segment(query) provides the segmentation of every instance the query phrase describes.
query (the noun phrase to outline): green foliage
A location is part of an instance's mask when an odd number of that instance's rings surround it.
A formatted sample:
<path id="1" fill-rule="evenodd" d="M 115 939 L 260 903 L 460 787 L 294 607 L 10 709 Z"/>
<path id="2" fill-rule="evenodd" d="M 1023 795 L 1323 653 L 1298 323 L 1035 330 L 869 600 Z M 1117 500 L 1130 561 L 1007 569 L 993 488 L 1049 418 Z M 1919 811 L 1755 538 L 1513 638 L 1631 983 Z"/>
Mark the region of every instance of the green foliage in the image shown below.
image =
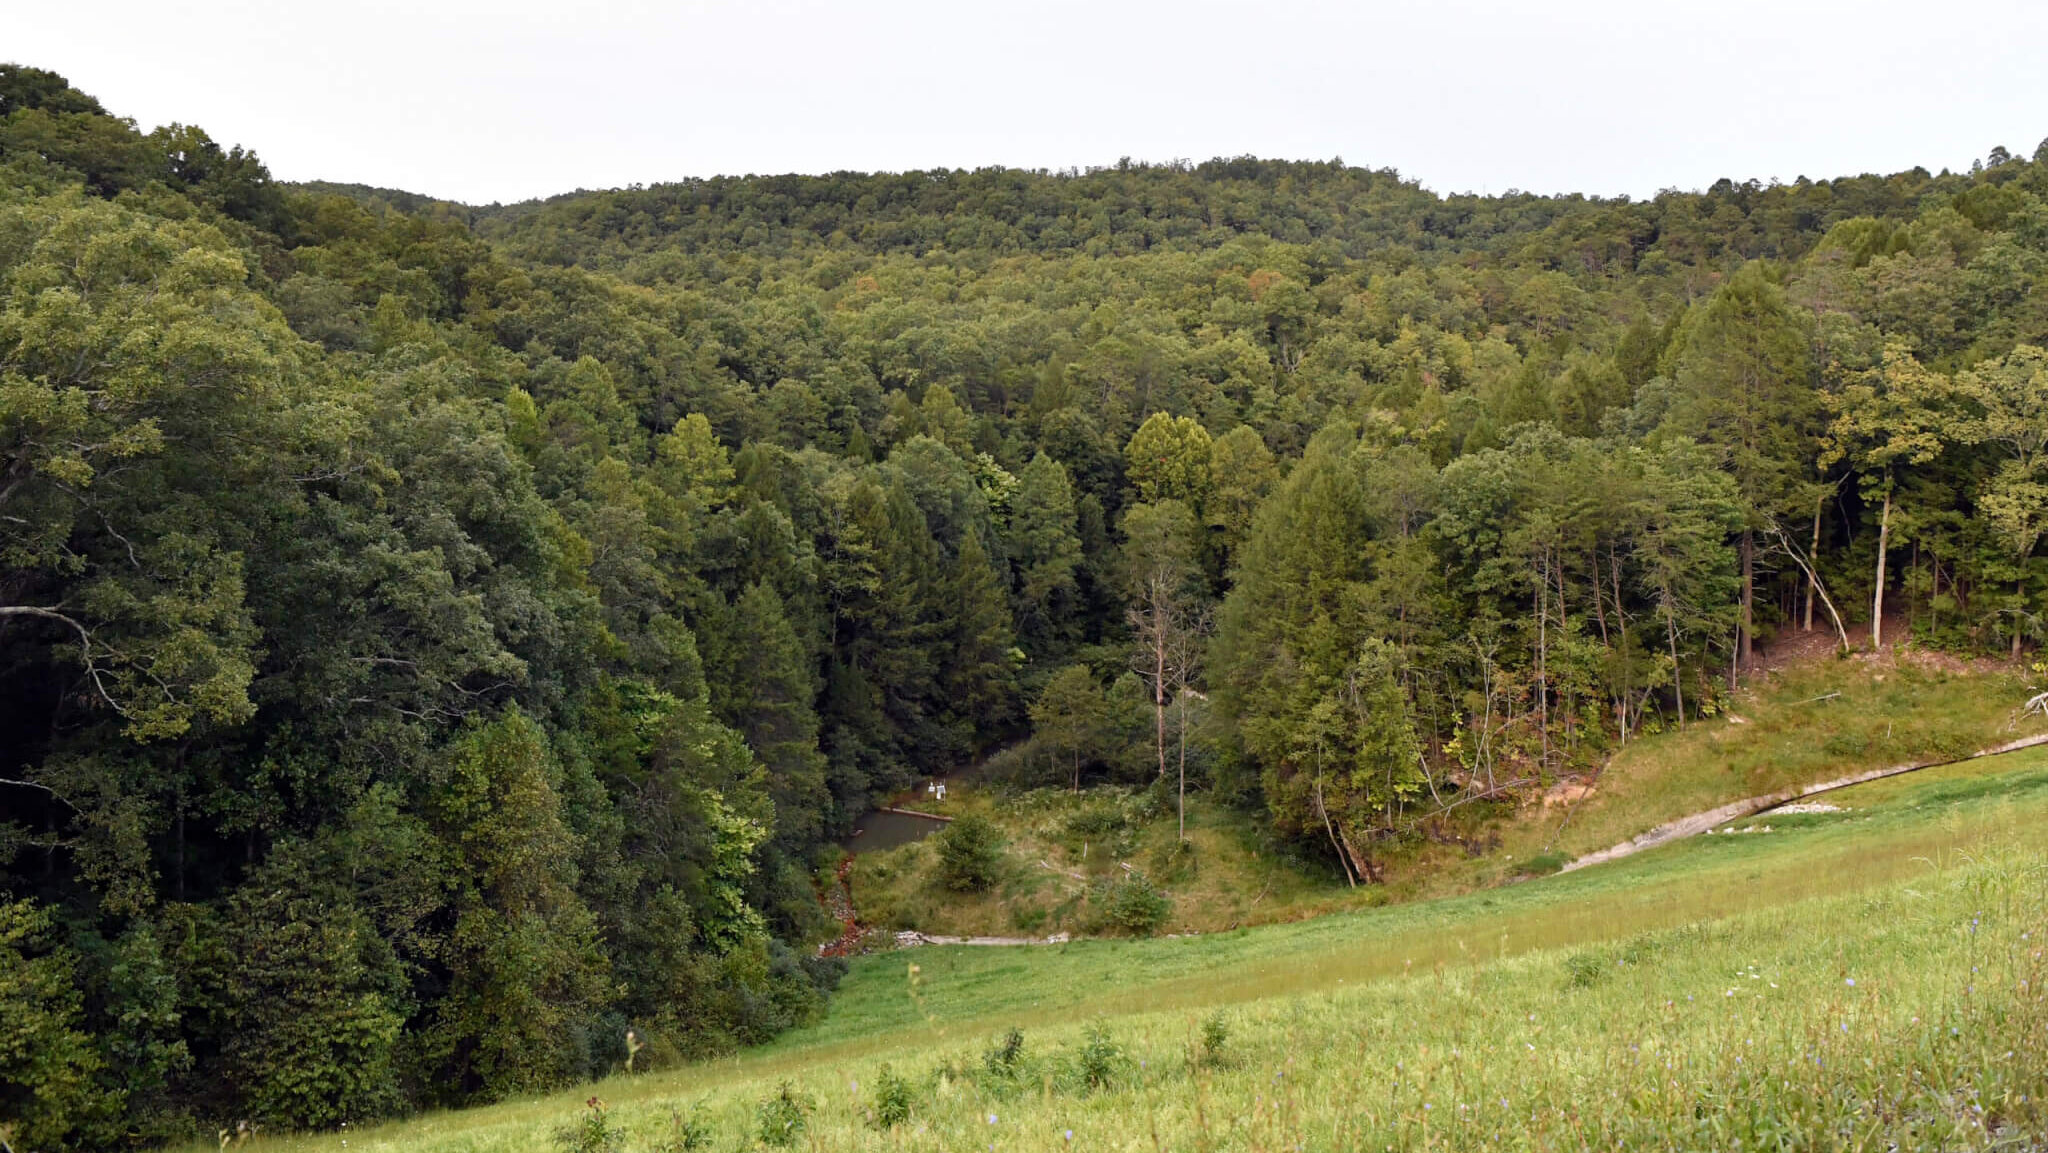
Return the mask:
<path id="1" fill-rule="evenodd" d="M 75 982 L 77 959 L 67 950 L 50 945 L 50 913 L 25 901 L 0 902 L 0 1103 L 13 1126 L 12 1139 L 21 1148 L 85 1146 L 107 1140 L 123 1102 L 119 1093 L 101 1088 L 96 1078 L 104 1060 L 83 1029 L 82 998 Z"/>
<path id="2" fill-rule="evenodd" d="M 937 854 L 938 877 L 944 886 L 955 891 L 966 892 L 984 891 L 994 886 L 1001 877 L 1004 862 L 1002 836 L 994 824 L 979 813 L 968 813 L 954 820 L 932 838 Z"/>
<path id="3" fill-rule="evenodd" d="M 1604 957 L 1591 953 L 1575 953 L 1566 958 L 1564 967 L 1567 975 L 1566 985 L 1571 988 L 1587 988 L 1596 983 L 1607 974 L 1609 965 Z"/>
<path id="4" fill-rule="evenodd" d="M 653 1145 L 654 1153 L 690 1153 L 711 1148 L 715 1137 L 715 1131 L 710 1121 L 705 1115 L 705 1102 L 700 1100 L 694 1103 L 687 1114 L 678 1108 L 671 1108 L 669 1131 L 664 1138 Z"/>
<path id="5" fill-rule="evenodd" d="M 389 951 L 357 909 L 325 905 L 295 894 L 295 879 L 280 870 L 237 892 L 230 904 L 223 932 L 224 965 L 209 996 L 222 1038 L 222 1069 L 248 1115 L 280 1128 L 318 1128 L 395 1111 L 400 1103 L 395 1052 L 404 1019 Z"/>
<path id="6" fill-rule="evenodd" d="M 1211 473 L 1213 442 L 1207 430 L 1190 417 L 1174 417 L 1164 412 L 1155 412 L 1135 431 L 1125 449 L 1128 476 L 1140 499 L 1148 503 L 1171 500 L 1196 508 L 1203 504 L 1213 483 Z"/>
<path id="7" fill-rule="evenodd" d="M 1880 598 L 1924 644 L 2009 655 L 2048 636 L 2040 364 L 2048 338 L 2048 160 L 2001 155 L 1978 171 L 1716 187 L 1642 201 L 1437 195 L 1388 171 L 1244 159 L 1059 174 L 1001 171 L 705 180 L 477 209 L 359 185 L 277 185 L 254 154 L 181 124 L 143 133 L 55 74 L 10 63 L 0 73 L 0 747 L 0 888 L 48 904 L 10 913 L 7 1101 L 40 1148 L 159 1140 L 231 1111 L 293 1127 L 544 1091 L 612 1069 L 629 1021 L 655 1064 L 728 1051 L 816 1017 L 837 973 L 815 958 L 814 856 L 877 800 L 1010 742 L 1050 780 L 1187 781 L 1262 808 L 1285 854 L 1331 857 L 1359 880 L 1459 792 L 1591 765 L 1619 743 L 1716 713 L 1729 661 L 1803 624 L 1822 590 L 1852 624 Z M 959 826 L 961 881 L 992 884 L 1000 852 Z"/>
<path id="8" fill-rule="evenodd" d="M 1223 1068 L 1233 1063 L 1233 1057 L 1228 1048 L 1231 1035 L 1230 1017 L 1220 1008 L 1205 1018 L 1201 1024 L 1195 1063 L 1206 1068 Z"/>
<path id="9" fill-rule="evenodd" d="M 885 1130 L 907 1123 L 911 1118 L 915 1101 L 915 1094 L 910 1082 L 897 1074 L 885 1063 L 874 1078 L 872 1122 L 876 1128 Z"/>
<path id="10" fill-rule="evenodd" d="M 1128 1060 L 1122 1047 L 1111 1035 L 1105 1022 L 1097 1020 L 1088 1026 L 1075 1057 L 1075 1075 L 1086 1089 L 1099 1090 L 1110 1088 L 1120 1076 Z"/>
<path id="11" fill-rule="evenodd" d="M 1127 869 L 1123 874 L 1099 886 L 1091 896 L 1099 920 L 1107 930 L 1137 936 L 1149 935 L 1165 922 L 1172 909 L 1172 899 L 1153 884 L 1142 872 Z"/>
<path id="12" fill-rule="evenodd" d="M 592 1096 L 586 1101 L 586 1112 L 577 1123 L 564 1129 L 558 1136 L 558 1147 L 568 1153 L 620 1153 L 624 1148 L 624 1133 L 609 1118 L 607 1107 L 599 1098 Z"/>
<path id="13" fill-rule="evenodd" d="M 1024 1057 L 1025 1036 L 1020 1028 L 1012 1027 L 1003 1034 L 994 1045 L 984 1052 L 982 1063 L 984 1071 L 991 1076 L 1006 1079 L 1014 1079 L 1020 1071 Z"/>
<path id="14" fill-rule="evenodd" d="M 814 1105 L 810 1097 L 796 1089 L 790 1081 L 783 1081 L 773 1095 L 762 1098 L 756 1105 L 757 1135 L 762 1143 L 771 1147 L 792 1147 L 803 1137 Z"/>

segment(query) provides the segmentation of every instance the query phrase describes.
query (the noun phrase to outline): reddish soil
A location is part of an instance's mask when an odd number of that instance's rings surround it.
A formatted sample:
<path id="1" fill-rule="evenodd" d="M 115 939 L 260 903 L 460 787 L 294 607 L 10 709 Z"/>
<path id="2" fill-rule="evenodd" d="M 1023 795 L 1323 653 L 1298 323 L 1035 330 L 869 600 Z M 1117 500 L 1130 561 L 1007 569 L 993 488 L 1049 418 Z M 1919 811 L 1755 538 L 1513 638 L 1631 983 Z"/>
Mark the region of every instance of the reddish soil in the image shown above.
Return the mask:
<path id="1" fill-rule="evenodd" d="M 861 945 L 866 929 L 859 923 L 850 893 L 850 873 L 853 863 L 852 855 L 842 858 L 836 873 L 836 883 L 833 888 L 820 894 L 821 903 L 842 926 L 840 935 L 820 948 L 820 955 L 842 957 L 854 955 L 862 951 Z"/>

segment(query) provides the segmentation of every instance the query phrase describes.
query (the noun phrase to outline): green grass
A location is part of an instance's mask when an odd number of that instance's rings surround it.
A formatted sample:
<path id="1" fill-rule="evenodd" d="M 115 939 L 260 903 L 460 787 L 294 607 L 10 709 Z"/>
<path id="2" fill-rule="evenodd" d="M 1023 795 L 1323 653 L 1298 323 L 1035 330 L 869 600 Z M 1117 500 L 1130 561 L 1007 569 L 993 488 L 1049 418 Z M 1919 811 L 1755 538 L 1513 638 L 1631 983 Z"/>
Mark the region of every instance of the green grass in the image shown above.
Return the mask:
<path id="1" fill-rule="evenodd" d="M 988 894 L 948 892 L 935 876 L 935 855 L 924 841 L 857 856 L 849 881 L 864 923 L 887 930 L 916 929 L 939 934 L 1043 937 L 1057 932 L 1086 933 L 1098 930 L 1088 895 L 1094 886 L 1119 874 L 1119 862 L 1129 862 L 1171 893 L 1173 905 L 1160 933 L 1204 932 L 1357 905 L 1359 895 L 1344 892 L 1334 878 L 1306 872 L 1264 839 L 1248 815 L 1194 796 L 1188 803 L 1187 839 L 1193 848 L 1184 857 L 1173 854 L 1180 834 L 1173 810 L 1140 791 L 1101 787 L 1077 796 L 1056 788 L 1005 794 L 963 785 L 948 802 L 948 812 L 980 811 L 999 824 L 1007 841 L 1002 881 Z"/>
<path id="2" fill-rule="evenodd" d="M 1753 819 L 1771 832 L 1694 839 L 1610 865 L 1463 896 L 1180 940 L 1094 941 L 1030 949 L 931 948 L 859 958 L 823 1023 L 736 1059 L 600 1084 L 631 1149 L 654 1149 L 674 1110 L 702 1101 L 719 1151 L 752 1147 L 757 1103 L 786 1079 L 817 1104 L 799 1148 L 909 1150 L 1483 1148 L 1990 1148 L 1997 1138 L 2048 1132 L 2048 1016 L 2041 936 L 2048 928 L 2048 749 L 2029 751 L 1830 794 L 1844 812 Z M 544 1149 L 579 1112 L 588 1087 L 549 1098 L 425 1118 L 347 1135 L 350 1150 L 497 1151 Z M 912 1085 L 912 1120 L 886 1133 L 865 1123 L 876 1075 L 886 1061 Z M 983 1073 L 982 1051 L 1012 1025 L 1028 1038 L 1014 1076 Z M 1119 1051 L 1106 1087 L 1085 1084 L 1090 1023 Z M 1202 1025 L 1221 1011 L 1228 1038 L 1221 1061 L 1197 1060 Z M 339 1135 L 270 1142 L 272 1147 L 339 1150 Z"/>
<path id="3" fill-rule="evenodd" d="M 1475 855 L 1462 844 L 1416 841 L 1391 854 L 1388 885 L 1349 889 L 1333 870 L 1306 870 L 1259 833 L 1260 818 L 1193 798 L 1188 809 L 1193 868 L 1172 869 L 1165 854 L 1178 837 L 1173 811 L 1117 789 L 1094 790 L 1077 798 L 1057 789 L 1005 795 L 971 785 L 957 788 L 942 808 L 947 812 L 982 811 L 1011 838 L 1007 875 L 991 894 L 950 893 L 935 881 L 929 847 L 915 844 L 858 857 L 850 881 L 863 918 L 876 927 L 965 935 L 1043 935 L 1092 929 L 1084 892 L 1124 860 L 1151 874 L 1175 899 L 1163 932 L 1211 932 L 1236 926 L 1288 922 L 1381 905 L 1481 891 L 1628 839 L 1660 824 L 1736 800 L 1891 765 L 1964 755 L 2043 728 L 2040 718 L 2016 718 L 2014 707 L 2030 693 L 2012 672 L 1959 672 L 1925 657 L 1859 657 L 1811 661 L 1756 677 L 1731 702 L 1740 723 L 1721 715 L 1617 749 L 1590 795 L 1574 806 L 1468 807 L 1446 830 L 1491 847 Z M 1072 832 L 1077 815 L 1114 813 L 1123 819 L 1089 837 Z"/>

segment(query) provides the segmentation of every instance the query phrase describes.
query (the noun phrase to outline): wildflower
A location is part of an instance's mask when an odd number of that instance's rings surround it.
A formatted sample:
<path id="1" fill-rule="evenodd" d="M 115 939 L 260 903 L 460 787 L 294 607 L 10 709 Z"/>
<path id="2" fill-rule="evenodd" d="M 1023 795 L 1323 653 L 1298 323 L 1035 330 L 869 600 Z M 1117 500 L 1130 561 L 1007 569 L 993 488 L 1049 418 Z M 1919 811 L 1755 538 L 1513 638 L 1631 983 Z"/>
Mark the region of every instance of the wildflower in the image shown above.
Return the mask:
<path id="1" fill-rule="evenodd" d="M 1070 1143 L 1073 1139 L 1073 1132 L 1070 1128 L 1064 1131 L 1064 1140 Z"/>
<path id="2" fill-rule="evenodd" d="M 998 1120 L 998 1116 L 994 1113 L 988 1114 L 988 1123 L 991 1125 L 997 1124 Z"/>
<path id="3" fill-rule="evenodd" d="M 1856 985 L 1856 981 L 1852 978 L 1846 979 L 1846 984 L 1851 987 L 1853 987 Z"/>

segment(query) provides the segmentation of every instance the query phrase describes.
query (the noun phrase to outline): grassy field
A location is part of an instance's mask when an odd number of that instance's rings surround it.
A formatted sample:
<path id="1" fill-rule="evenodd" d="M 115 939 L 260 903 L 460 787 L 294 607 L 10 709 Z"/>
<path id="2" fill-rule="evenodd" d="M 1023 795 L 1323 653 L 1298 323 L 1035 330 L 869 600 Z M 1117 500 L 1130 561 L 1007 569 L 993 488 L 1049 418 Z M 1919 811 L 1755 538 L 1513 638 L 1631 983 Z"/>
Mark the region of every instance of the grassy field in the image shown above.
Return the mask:
<path id="1" fill-rule="evenodd" d="M 948 802 L 929 806 L 948 815 L 979 810 L 996 820 L 1010 841 L 1007 875 L 991 895 L 951 893 L 935 881 L 931 848 L 919 844 L 858 856 L 850 880 L 862 918 L 874 927 L 966 935 L 1043 935 L 1092 929 L 1085 893 L 1128 861 L 1170 892 L 1175 903 L 1162 933 L 1211 932 L 1479 890 L 1618 843 L 1659 824 L 1741 798 L 1896 764 L 1956 757 L 2042 729 L 2042 720 L 2014 716 L 2027 682 L 2007 671 L 1970 672 L 1914 657 L 1856 657 L 1810 661 L 1756 677 L 1733 701 L 1735 718 L 1717 717 L 1634 743 L 1612 756 L 1588 797 L 1573 805 L 1463 810 L 1441 842 L 1412 842 L 1391 856 L 1388 885 L 1350 890 L 1334 870 L 1309 868 L 1262 835 L 1259 818 L 1193 798 L 1189 808 L 1189 857 L 1173 855 L 1178 832 L 1171 807 L 1127 791 L 1101 788 L 1077 797 L 1057 789 L 1018 794 L 957 786 Z"/>
<path id="2" fill-rule="evenodd" d="M 490 1152 L 557 1148 L 560 1131 L 594 1115 L 582 1103 L 593 1091 L 608 1103 L 602 1124 L 622 1150 L 757 1148 L 781 1090 L 808 1107 L 792 1148 L 893 1150 L 1598 1148 L 1943 1149 L 2022 1147 L 2048 1133 L 2048 962 L 2048 750 L 2032 750 L 1831 793 L 1840 812 L 1762 816 L 1737 825 L 1755 832 L 1698 838 L 1598 868 L 1450 898 L 1197 937 L 998 949 L 930 948 L 860 958 L 823 1023 L 737 1059 L 607 1082 L 578 1091 L 340 1135 L 266 1142 L 271 1148 Z M 999 1038 L 1020 1028 L 1023 1044 L 1005 1061 Z M 705 1144 L 683 1141 L 692 1118 Z M 900 1105 L 908 1119 L 880 1125 Z"/>

